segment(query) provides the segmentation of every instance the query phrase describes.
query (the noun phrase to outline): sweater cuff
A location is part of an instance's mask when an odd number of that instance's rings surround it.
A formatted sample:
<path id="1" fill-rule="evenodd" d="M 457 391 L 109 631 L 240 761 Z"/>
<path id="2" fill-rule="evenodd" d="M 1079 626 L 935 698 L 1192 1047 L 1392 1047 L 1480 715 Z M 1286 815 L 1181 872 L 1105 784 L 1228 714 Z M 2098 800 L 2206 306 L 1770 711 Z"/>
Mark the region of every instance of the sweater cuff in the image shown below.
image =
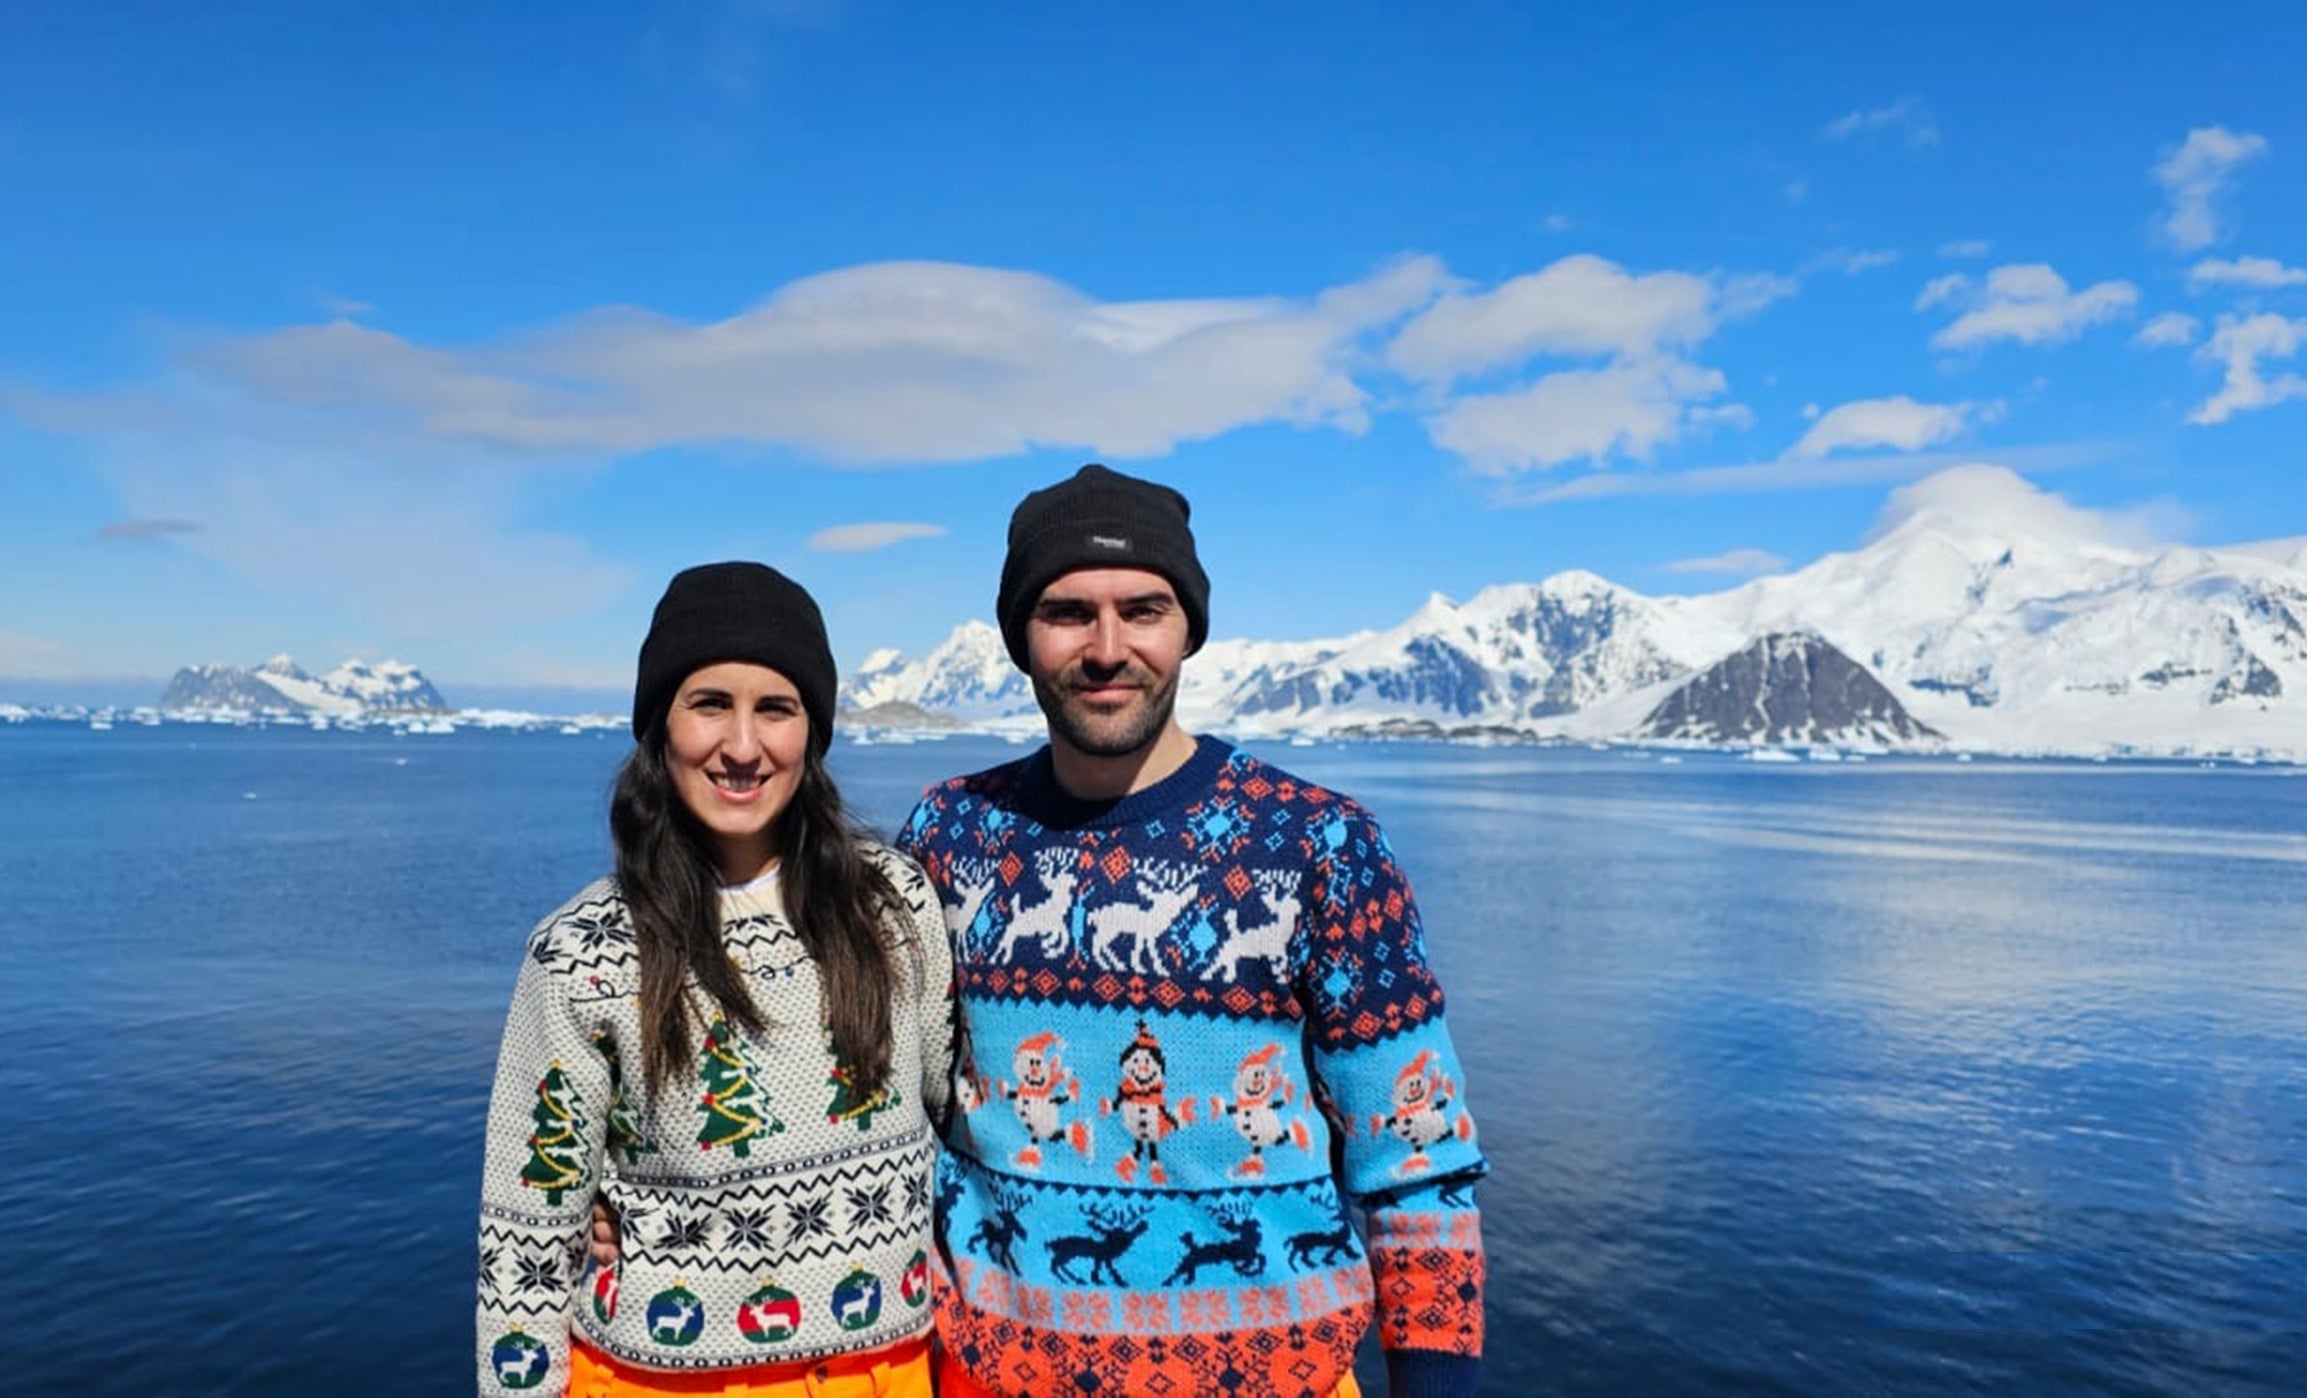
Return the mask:
<path id="1" fill-rule="evenodd" d="M 1481 1365 L 1480 1357 L 1427 1350 L 1402 1349 L 1385 1351 L 1390 1398 L 1475 1398 Z"/>

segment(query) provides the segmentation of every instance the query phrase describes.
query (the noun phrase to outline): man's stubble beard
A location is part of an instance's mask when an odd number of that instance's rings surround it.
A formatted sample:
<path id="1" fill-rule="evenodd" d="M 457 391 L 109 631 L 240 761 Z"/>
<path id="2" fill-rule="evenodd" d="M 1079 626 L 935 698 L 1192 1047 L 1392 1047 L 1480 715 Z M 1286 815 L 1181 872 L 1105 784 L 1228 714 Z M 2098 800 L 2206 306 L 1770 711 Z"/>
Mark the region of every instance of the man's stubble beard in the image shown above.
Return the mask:
<path id="1" fill-rule="evenodd" d="M 1087 756 L 1102 758 L 1124 757 L 1144 750 L 1159 738 L 1168 725 L 1174 712 L 1179 675 L 1175 670 L 1159 688 L 1141 690 L 1142 702 L 1134 708 L 1134 717 L 1100 720 L 1083 718 L 1067 711 L 1064 690 L 1038 677 L 1031 677 L 1033 691 L 1053 736 Z M 1142 667 L 1131 666 L 1130 670 L 1142 675 Z M 1119 728 L 1111 727 L 1117 720 L 1123 723 Z"/>

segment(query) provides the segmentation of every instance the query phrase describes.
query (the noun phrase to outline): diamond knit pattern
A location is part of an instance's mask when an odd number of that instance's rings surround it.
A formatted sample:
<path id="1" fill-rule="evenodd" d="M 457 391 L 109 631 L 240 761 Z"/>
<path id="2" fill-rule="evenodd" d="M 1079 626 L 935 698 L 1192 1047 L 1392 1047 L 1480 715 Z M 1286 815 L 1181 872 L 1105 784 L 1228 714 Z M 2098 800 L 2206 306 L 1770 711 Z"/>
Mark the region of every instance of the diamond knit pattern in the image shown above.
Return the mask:
<path id="1" fill-rule="evenodd" d="M 1326 1394 L 1376 1315 L 1389 1349 L 1478 1356 L 1482 1339 L 1482 1248 L 1471 1184 L 1485 1171 L 1412 893 L 1373 816 L 1351 800 L 1205 737 L 1185 767 L 1148 789 L 1103 806 L 1075 802 L 1053 783 L 1047 752 L 931 789 L 898 837 L 938 887 L 951 933 L 963 1020 L 947 1155 L 940 1168 L 940 1336 L 977 1380 L 1000 1393 Z"/>

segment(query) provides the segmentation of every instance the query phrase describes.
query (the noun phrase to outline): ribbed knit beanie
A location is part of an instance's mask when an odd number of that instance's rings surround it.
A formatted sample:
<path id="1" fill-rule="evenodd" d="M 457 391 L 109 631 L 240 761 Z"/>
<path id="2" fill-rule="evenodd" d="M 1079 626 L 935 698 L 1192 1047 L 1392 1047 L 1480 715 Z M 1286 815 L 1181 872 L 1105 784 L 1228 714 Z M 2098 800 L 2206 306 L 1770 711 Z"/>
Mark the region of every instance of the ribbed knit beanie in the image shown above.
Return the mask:
<path id="1" fill-rule="evenodd" d="M 774 668 L 794 683 L 810 723 L 810 748 L 821 756 L 832 738 L 837 672 L 820 610 L 805 588 L 771 567 L 752 562 L 726 562 L 691 567 L 674 576 L 656 606 L 650 629 L 640 648 L 631 725 L 637 739 L 667 707 L 684 679 L 699 668 L 726 661 L 748 661 Z"/>
<path id="2" fill-rule="evenodd" d="M 1189 525 L 1190 505 L 1182 494 L 1168 487 L 1119 473 L 1092 462 L 1067 479 L 1027 495 L 1013 512 L 996 606 L 997 619 L 1010 656 L 1020 669 L 1027 668 L 1026 624 L 1045 587 L 1066 573 L 1085 568 L 1144 569 L 1161 575 L 1171 583 L 1188 618 L 1190 655 L 1206 640 L 1209 582 L 1200 564 Z"/>

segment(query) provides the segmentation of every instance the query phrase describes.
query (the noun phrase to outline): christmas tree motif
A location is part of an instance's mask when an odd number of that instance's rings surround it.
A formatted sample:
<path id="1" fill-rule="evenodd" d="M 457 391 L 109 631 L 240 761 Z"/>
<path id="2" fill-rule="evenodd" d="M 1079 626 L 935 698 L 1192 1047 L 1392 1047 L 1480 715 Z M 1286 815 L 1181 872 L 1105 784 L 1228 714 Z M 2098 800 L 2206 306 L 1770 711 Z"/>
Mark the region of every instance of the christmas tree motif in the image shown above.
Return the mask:
<path id="1" fill-rule="evenodd" d="M 828 1123 L 837 1125 L 854 1120 L 861 1133 L 870 1131 L 872 1114 L 901 1104 L 902 1099 L 893 1086 L 887 1085 L 869 1094 L 856 1091 L 856 1068 L 846 1060 L 839 1060 L 826 1081 L 836 1090 L 827 1108 Z"/>
<path id="2" fill-rule="evenodd" d="M 610 1079 L 611 1097 L 605 1120 L 608 1150 L 628 1157 L 657 1152 L 657 1146 L 649 1140 L 634 1120 L 632 1104 L 626 1094 L 619 1053 L 614 1038 L 605 1030 L 594 1033 L 592 1042 L 607 1064 Z"/>
<path id="3" fill-rule="evenodd" d="M 785 1125 L 768 1111 L 766 1098 L 754 1081 L 754 1071 L 724 1020 L 716 1016 L 706 1034 L 699 1064 L 706 1089 L 698 1104 L 705 1118 L 697 1143 L 704 1151 L 727 1145 L 738 1158 L 748 1158 L 752 1137 L 782 1133 Z"/>
<path id="4" fill-rule="evenodd" d="M 771 1279 L 746 1297 L 738 1309 L 736 1320 L 739 1331 L 748 1341 L 759 1344 L 780 1343 L 793 1337 L 801 1328 L 802 1306 L 796 1294 L 779 1287 Z"/>
<path id="5" fill-rule="evenodd" d="M 578 1135 L 586 1123 L 579 1108 L 580 1098 L 572 1089 L 559 1060 L 554 1060 L 536 1088 L 537 1104 L 531 1113 L 537 1129 L 528 1142 L 532 1157 L 520 1174 L 524 1186 L 543 1189 L 548 1205 L 559 1205 L 564 1193 L 586 1183 L 586 1168 Z"/>

